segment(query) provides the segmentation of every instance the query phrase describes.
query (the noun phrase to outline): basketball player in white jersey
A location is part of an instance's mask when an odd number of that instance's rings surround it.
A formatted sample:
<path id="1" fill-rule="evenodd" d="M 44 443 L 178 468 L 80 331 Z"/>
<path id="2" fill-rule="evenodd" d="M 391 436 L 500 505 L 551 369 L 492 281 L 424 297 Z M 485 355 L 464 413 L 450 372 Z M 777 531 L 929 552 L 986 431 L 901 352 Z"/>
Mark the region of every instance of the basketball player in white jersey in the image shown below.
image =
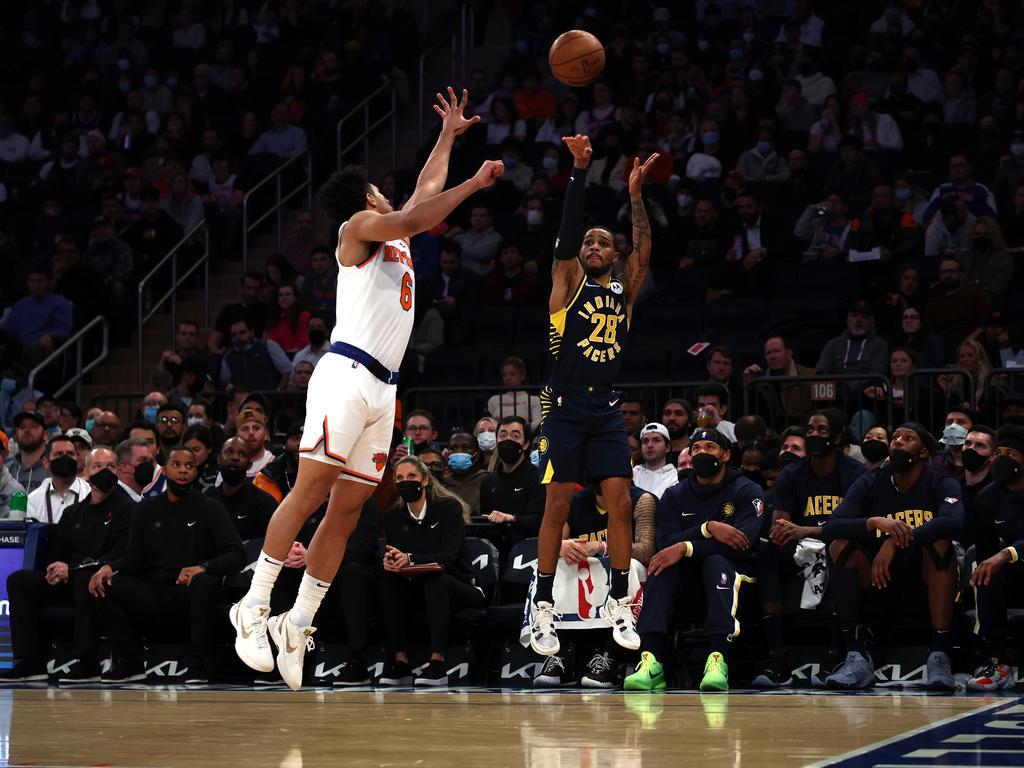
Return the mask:
<path id="1" fill-rule="evenodd" d="M 450 87 L 447 99 L 438 94 L 437 112 L 442 116 L 441 134 L 419 177 L 415 191 L 401 211 L 394 211 L 362 168 L 349 167 L 333 175 L 320 190 L 317 202 L 336 221 L 342 221 L 336 255 L 338 266 L 336 325 L 331 336 L 331 352 L 318 363 L 308 385 L 306 414 L 296 484 L 277 509 L 269 525 L 248 594 L 230 609 L 229 618 L 236 631 L 235 651 L 246 664 L 257 671 L 272 671 L 275 662 L 267 635 L 277 647 L 277 666 L 284 681 L 293 689 L 301 688 L 304 654 L 312 648 L 313 618 L 339 567 L 350 535 L 364 504 L 380 481 L 388 459 L 394 424 L 397 374 L 413 327 L 414 273 L 408 238 L 435 226 L 471 194 L 491 186 L 504 171 L 502 163 L 488 160 L 471 179 L 447 191 L 443 191 L 453 139 L 480 119 L 462 116 L 469 96 L 464 90 L 460 101 Z M 306 553 L 306 569 L 292 610 L 270 618 L 269 600 L 273 586 L 301 526 L 329 494 L 328 509 Z"/>

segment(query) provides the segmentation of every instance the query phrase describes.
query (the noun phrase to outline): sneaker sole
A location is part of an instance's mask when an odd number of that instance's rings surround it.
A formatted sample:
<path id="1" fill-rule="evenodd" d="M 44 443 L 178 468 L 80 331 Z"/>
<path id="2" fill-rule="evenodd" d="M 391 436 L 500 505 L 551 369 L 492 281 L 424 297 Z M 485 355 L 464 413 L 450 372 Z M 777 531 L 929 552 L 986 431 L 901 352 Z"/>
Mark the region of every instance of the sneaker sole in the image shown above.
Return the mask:
<path id="1" fill-rule="evenodd" d="M 610 681 L 605 681 L 595 680 L 587 677 L 583 677 L 580 682 L 581 687 L 593 689 L 611 689 L 616 687 L 615 683 Z"/>
<path id="2" fill-rule="evenodd" d="M 571 687 L 575 684 L 571 681 L 565 681 L 555 678 L 543 677 L 541 678 L 535 678 L 532 682 L 534 688 L 549 689 L 566 688 Z"/>
<path id="3" fill-rule="evenodd" d="M 555 645 L 551 648 L 547 649 L 543 649 L 536 644 L 531 634 L 530 645 L 532 650 L 539 655 L 544 656 L 553 656 L 558 654 L 560 650 L 560 643 L 556 640 Z"/>
<path id="4" fill-rule="evenodd" d="M 88 684 L 101 682 L 101 677 L 97 675 L 97 676 L 85 678 L 75 679 L 60 678 L 58 682 L 59 685 L 65 685 Z"/>
<path id="5" fill-rule="evenodd" d="M 382 678 L 378 681 L 378 685 L 385 687 L 412 687 L 414 678 L 411 676 L 407 678 Z"/>
<path id="6" fill-rule="evenodd" d="M 634 640 L 621 637 L 617 634 L 613 632 L 613 638 L 618 645 L 626 649 L 635 651 L 639 650 L 641 643 L 639 636 Z"/>
<path id="7" fill-rule="evenodd" d="M 765 676 L 760 675 L 752 680 L 751 685 L 753 688 L 766 689 L 771 689 L 790 686 L 792 683 L 792 677 L 787 678 L 785 681 L 780 682 L 776 682 Z"/>
<path id="8" fill-rule="evenodd" d="M 631 691 L 648 692 L 665 690 L 667 686 L 664 680 L 659 680 L 651 686 L 643 685 L 637 682 L 632 682 L 627 678 L 624 682 L 624 690 Z"/>
<path id="9" fill-rule="evenodd" d="M 236 654 L 242 662 L 252 669 L 259 672 L 272 672 L 275 667 L 273 652 L 268 649 L 267 653 L 269 661 L 251 656 L 248 651 L 249 645 L 241 636 L 241 631 L 236 619 L 236 613 L 240 608 L 240 603 L 235 603 L 229 611 L 229 620 L 236 633 L 234 647 Z"/>
<path id="10" fill-rule="evenodd" d="M 139 673 L 141 674 L 134 675 L 119 679 L 113 679 L 107 678 L 105 679 L 101 677 L 100 682 L 104 684 L 121 684 L 146 680 L 146 673 Z"/>
<path id="11" fill-rule="evenodd" d="M 0 681 L 0 683 L 31 682 L 41 682 L 49 680 L 49 675 L 45 673 L 41 673 L 36 675 L 28 675 L 16 678 L 7 678 Z"/>
<path id="12" fill-rule="evenodd" d="M 951 680 L 949 681 L 935 681 L 927 683 L 926 688 L 931 691 L 942 692 L 951 692 L 956 690 L 955 680 Z"/>
<path id="13" fill-rule="evenodd" d="M 285 644 L 283 640 L 279 642 L 277 636 L 284 633 L 279 627 L 282 621 L 287 621 L 286 614 L 268 618 L 268 637 L 277 647 L 276 664 L 278 672 L 281 676 L 284 683 L 293 691 L 299 691 L 302 687 L 302 665 L 300 664 L 299 680 L 290 679 L 286 672 L 287 666 L 287 655 L 284 650 Z M 303 643 L 300 647 L 304 659 L 306 648 Z"/>
<path id="14" fill-rule="evenodd" d="M 437 679 L 417 678 L 413 681 L 415 686 L 435 687 L 448 687 L 448 680 L 446 676 L 445 678 Z"/>
<path id="15" fill-rule="evenodd" d="M 710 683 L 706 683 L 702 681 L 700 685 L 700 692 L 707 692 L 711 693 L 716 692 L 722 693 L 723 692 L 728 692 L 728 684 L 727 682 L 723 684 L 718 682 Z"/>
<path id="16" fill-rule="evenodd" d="M 371 678 L 367 678 L 362 681 L 334 681 L 332 684 L 333 687 L 352 687 L 367 686 L 371 684 Z"/>

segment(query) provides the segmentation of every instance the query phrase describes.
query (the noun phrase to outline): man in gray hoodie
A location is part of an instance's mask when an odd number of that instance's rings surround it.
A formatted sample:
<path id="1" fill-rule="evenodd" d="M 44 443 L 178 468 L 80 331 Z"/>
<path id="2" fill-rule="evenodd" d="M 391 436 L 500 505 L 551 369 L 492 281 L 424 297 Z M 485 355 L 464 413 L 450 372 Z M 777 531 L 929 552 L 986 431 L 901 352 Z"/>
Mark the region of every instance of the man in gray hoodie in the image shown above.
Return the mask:
<path id="1" fill-rule="evenodd" d="M 847 330 L 837 337 L 830 340 L 823 349 L 816 367 L 817 374 L 835 374 L 858 373 L 885 374 L 888 369 L 888 346 L 886 341 L 878 337 L 874 331 L 874 311 L 871 305 L 863 301 L 856 301 L 849 308 L 847 318 Z"/>

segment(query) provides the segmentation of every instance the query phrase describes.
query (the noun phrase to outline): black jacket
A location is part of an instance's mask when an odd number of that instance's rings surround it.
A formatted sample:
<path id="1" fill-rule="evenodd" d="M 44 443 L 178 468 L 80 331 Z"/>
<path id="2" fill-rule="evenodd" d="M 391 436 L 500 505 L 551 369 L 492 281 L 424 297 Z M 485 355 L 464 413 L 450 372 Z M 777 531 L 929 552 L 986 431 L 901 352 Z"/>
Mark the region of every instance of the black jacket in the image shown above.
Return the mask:
<path id="1" fill-rule="evenodd" d="M 246 564 L 241 540 L 226 511 L 220 503 L 192 490 L 182 502 L 172 503 L 166 493 L 139 502 L 132 517 L 128 545 L 123 555 L 109 563 L 113 570 L 165 583 L 174 583 L 182 568 L 203 564 L 211 576 L 221 576 L 239 572 Z"/>
<path id="2" fill-rule="evenodd" d="M 104 562 L 121 556 L 127 546 L 131 517 L 136 504 L 116 485 L 101 503 L 94 505 L 90 503 L 91 495 L 65 510 L 57 526 L 57 532 L 51 544 L 49 562 L 64 562 L 72 569 L 89 562 Z"/>
<path id="3" fill-rule="evenodd" d="M 438 563 L 444 566 L 447 573 L 463 581 L 471 582 L 474 574 L 465 542 L 464 522 L 460 505 L 452 499 L 428 499 L 424 518 L 419 522 L 412 518 L 405 503 L 400 501 L 385 512 L 383 528 L 387 544 L 411 556 L 414 564 Z"/>
<path id="4" fill-rule="evenodd" d="M 205 496 L 218 502 L 225 508 L 242 541 L 264 537 L 270 520 L 277 506 L 272 497 L 267 493 L 254 486 L 248 481 L 243 481 L 241 487 L 232 495 L 228 496 L 223 493 L 223 485 L 211 488 L 204 492 Z"/>
<path id="5" fill-rule="evenodd" d="M 514 522 L 506 524 L 512 528 L 517 537 L 523 538 L 537 536 L 544 508 L 545 496 L 537 468 L 525 456 L 520 464 L 510 474 L 504 471 L 500 462 L 494 471 L 488 473 L 483 480 L 480 491 L 480 514 L 485 516 L 495 510 L 512 515 L 516 518 Z"/>

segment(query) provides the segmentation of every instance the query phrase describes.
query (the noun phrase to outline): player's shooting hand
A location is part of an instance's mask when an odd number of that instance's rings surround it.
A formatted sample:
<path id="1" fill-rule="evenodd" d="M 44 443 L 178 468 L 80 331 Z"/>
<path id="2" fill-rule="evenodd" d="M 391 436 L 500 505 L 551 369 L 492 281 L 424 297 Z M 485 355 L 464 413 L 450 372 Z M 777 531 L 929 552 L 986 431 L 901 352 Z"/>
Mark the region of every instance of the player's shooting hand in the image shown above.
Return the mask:
<path id="1" fill-rule="evenodd" d="M 570 565 L 574 565 L 587 560 L 588 554 L 583 542 L 576 539 L 567 539 L 562 542 L 560 550 L 560 555 L 565 562 Z"/>
<path id="2" fill-rule="evenodd" d="M 901 521 L 884 517 L 876 517 L 869 520 L 868 530 L 872 529 L 880 531 L 884 534 L 888 534 L 897 547 L 902 549 L 907 547 L 911 544 L 913 537 L 913 530 L 905 523 Z"/>
<path id="3" fill-rule="evenodd" d="M 640 198 L 642 186 L 648 173 L 660 156 L 659 153 L 654 152 L 642 165 L 638 156 L 634 158 L 633 166 L 629 178 L 629 189 L 630 197 L 634 199 Z"/>
<path id="4" fill-rule="evenodd" d="M 480 116 L 474 116 L 468 119 L 464 117 L 464 111 L 468 103 L 468 91 L 463 88 L 461 100 L 458 99 L 453 88 L 449 85 L 447 98 L 440 93 L 436 94 L 438 103 L 434 105 L 434 110 L 442 117 L 442 132 L 446 131 L 455 136 L 461 135 L 470 127 L 480 121 Z"/>
<path id="5" fill-rule="evenodd" d="M 989 586 L 992 577 L 1008 562 L 1009 558 L 1007 551 L 1003 550 L 979 564 L 972 574 L 970 580 L 971 586 Z"/>
<path id="6" fill-rule="evenodd" d="M 485 189 L 493 186 L 498 178 L 502 176 L 504 172 L 504 166 L 501 161 L 489 160 L 485 160 L 475 175 L 474 179 L 480 189 Z"/>
<path id="7" fill-rule="evenodd" d="M 749 541 L 744 533 L 731 525 L 717 521 L 712 521 L 707 524 L 707 529 L 713 539 L 722 543 L 737 551 L 742 551 L 749 548 Z"/>
<path id="8" fill-rule="evenodd" d="M 593 151 L 589 137 L 578 133 L 576 136 L 564 137 L 562 139 L 574 158 L 574 168 L 585 169 L 589 166 Z"/>
<path id="9" fill-rule="evenodd" d="M 88 591 L 95 597 L 106 597 L 106 587 L 112 583 L 113 576 L 113 572 L 109 565 L 103 565 L 91 578 L 88 585 Z"/>
<path id="10" fill-rule="evenodd" d="M 683 556 L 685 550 L 683 543 L 678 543 L 669 546 L 659 551 L 651 558 L 647 569 L 648 575 L 657 575 L 666 569 L 678 563 Z"/>
<path id="11" fill-rule="evenodd" d="M 884 543 L 872 562 L 871 575 L 871 582 L 874 587 L 878 589 L 883 589 L 887 587 L 891 580 L 890 566 L 895 555 L 896 549 L 895 543 L 893 539 L 887 539 Z"/>

